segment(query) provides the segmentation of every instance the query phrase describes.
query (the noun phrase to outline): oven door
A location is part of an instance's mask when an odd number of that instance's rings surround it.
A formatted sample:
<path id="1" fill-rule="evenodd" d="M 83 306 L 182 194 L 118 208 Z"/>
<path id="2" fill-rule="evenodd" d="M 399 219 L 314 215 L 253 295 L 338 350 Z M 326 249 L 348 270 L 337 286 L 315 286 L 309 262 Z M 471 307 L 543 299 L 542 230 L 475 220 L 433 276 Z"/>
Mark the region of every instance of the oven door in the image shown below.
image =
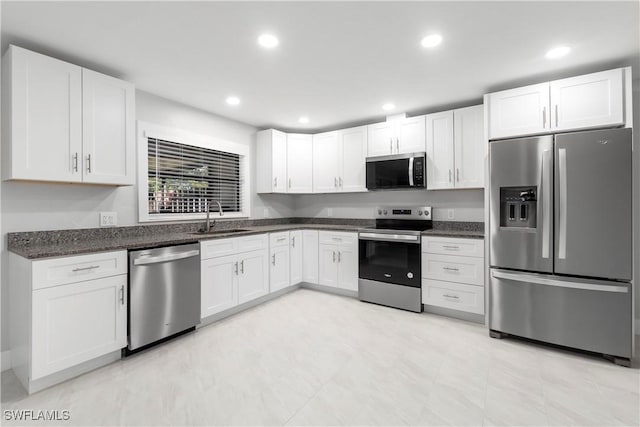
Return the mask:
<path id="1" fill-rule="evenodd" d="M 424 153 L 412 153 L 408 154 L 376 157 L 366 158 L 366 186 L 369 190 L 392 189 L 404 189 L 425 186 L 424 173 L 425 162 L 424 161 Z"/>
<path id="2" fill-rule="evenodd" d="M 419 288 L 421 287 L 421 260 L 420 237 L 415 235 L 387 234 L 372 232 L 361 232 L 359 236 L 359 278 Z"/>

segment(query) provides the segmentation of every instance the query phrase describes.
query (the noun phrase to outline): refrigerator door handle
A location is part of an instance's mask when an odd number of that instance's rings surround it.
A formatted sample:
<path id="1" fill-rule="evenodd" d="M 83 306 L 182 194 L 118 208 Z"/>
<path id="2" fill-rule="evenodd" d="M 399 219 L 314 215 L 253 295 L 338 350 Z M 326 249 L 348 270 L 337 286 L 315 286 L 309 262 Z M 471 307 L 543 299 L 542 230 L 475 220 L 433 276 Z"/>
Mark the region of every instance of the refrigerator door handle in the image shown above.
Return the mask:
<path id="1" fill-rule="evenodd" d="M 512 273 L 500 271 L 492 271 L 492 277 L 499 279 L 501 279 L 538 284 L 542 285 L 576 289 L 598 291 L 618 293 L 628 293 L 629 291 L 628 286 L 602 285 L 588 283 L 572 282 L 555 280 L 534 275 L 518 273 Z"/>
<path id="2" fill-rule="evenodd" d="M 551 150 L 544 150 L 542 157 L 542 172 L 541 176 L 542 182 L 541 189 L 542 187 L 542 258 L 549 258 L 550 251 L 549 250 L 551 228 L 550 230 L 551 218 L 551 196 L 552 192 L 551 183 L 551 174 L 552 170 L 551 159 Z"/>
<path id="3" fill-rule="evenodd" d="M 558 157 L 559 163 L 558 167 L 559 177 L 559 222 L 558 229 L 559 227 L 558 250 L 558 259 L 566 259 L 566 246 L 567 224 L 567 156 L 566 149 L 562 148 L 558 150 Z"/>

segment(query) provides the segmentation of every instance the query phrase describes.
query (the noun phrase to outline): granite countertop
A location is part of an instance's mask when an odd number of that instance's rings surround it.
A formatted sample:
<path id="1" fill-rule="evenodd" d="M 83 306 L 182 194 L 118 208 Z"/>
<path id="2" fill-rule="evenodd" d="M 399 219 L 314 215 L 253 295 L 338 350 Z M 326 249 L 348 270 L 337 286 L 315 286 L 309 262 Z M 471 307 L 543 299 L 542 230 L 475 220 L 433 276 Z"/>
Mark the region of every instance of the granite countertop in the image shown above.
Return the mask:
<path id="1" fill-rule="evenodd" d="M 8 233 L 8 250 L 29 259 L 37 259 L 116 250 L 131 250 L 156 247 L 192 243 L 208 240 L 274 232 L 304 229 L 355 232 L 362 228 L 374 226 L 374 221 L 365 219 L 343 219 L 290 218 L 269 220 L 232 220 L 220 221 L 215 225 L 214 230 L 220 230 L 216 234 L 210 235 L 197 234 L 202 223 L 193 223 L 179 224 L 69 230 Z M 483 223 L 445 222 L 434 221 L 432 230 L 425 231 L 422 235 L 476 238 L 484 238 Z M 242 229 L 244 231 L 224 233 L 224 230 Z"/>

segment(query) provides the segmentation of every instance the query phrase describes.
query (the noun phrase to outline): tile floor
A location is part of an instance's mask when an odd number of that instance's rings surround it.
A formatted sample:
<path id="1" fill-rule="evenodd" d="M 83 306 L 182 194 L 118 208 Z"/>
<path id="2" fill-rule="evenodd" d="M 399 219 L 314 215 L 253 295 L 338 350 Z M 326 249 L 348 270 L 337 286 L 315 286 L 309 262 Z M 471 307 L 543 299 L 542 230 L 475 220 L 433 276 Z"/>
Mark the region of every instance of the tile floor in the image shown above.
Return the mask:
<path id="1" fill-rule="evenodd" d="M 164 345 L 27 397 L 10 371 L 2 374 L 2 409 L 27 409 L 70 410 L 71 421 L 57 424 L 90 425 L 534 425 L 640 425 L 640 377 L 638 367 L 623 368 L 594 357 L 516 341 L 491 339 L 483 326 L 429 314 L 416 314 L 363 303 L 354 299 L 307 290 L 299 290 Z"/>

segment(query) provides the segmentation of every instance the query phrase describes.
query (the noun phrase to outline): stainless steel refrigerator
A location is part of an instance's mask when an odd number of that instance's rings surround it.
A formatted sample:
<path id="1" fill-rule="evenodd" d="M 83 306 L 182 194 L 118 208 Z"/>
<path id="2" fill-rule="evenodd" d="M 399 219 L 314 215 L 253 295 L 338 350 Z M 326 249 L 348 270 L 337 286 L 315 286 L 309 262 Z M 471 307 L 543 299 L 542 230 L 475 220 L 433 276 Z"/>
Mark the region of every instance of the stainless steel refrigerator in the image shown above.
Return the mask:
<path id="1" fill-rule="evenodd" d="M 496 141 L 490 141 L 490 283 L 489 322 L 492 336 L 498 337 L 505 333 L 611 356 L 616 363 L 628 365 L 633 346 L 632 307 L 632 129 L 610 129 Z"/>

